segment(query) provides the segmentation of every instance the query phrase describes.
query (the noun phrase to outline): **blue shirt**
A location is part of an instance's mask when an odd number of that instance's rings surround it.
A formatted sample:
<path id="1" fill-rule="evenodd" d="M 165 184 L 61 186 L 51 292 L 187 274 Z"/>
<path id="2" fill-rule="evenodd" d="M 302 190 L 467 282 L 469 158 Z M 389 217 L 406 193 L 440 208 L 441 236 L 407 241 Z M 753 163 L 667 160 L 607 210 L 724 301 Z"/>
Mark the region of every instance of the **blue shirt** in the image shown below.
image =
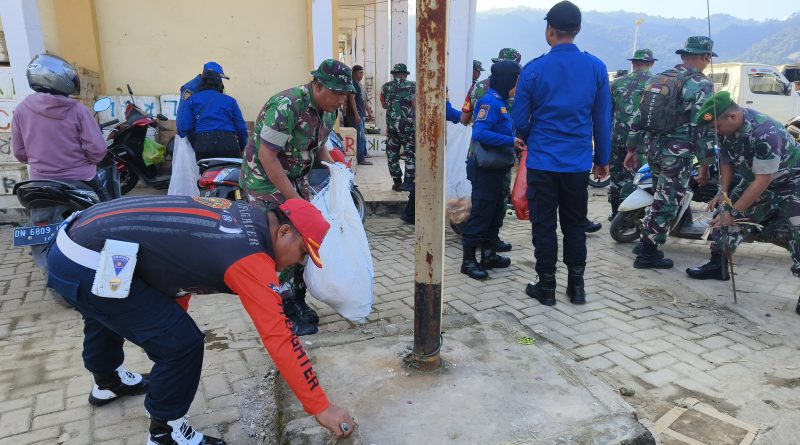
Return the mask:
<path id="1" fill-rule="evenodd" d="M 506 147 L 514 145 L 515 135 L 514 127 L 508 105 L 495 90 L 489 89 L 483 97 L 479 99 L 475 106 L 474 112 L 474 122 L 472 134 L 472 140 L 488 146 Z"/>
<path id="2" fill-rule="evenodd" d="M 448 99 L 446 102 L 446 120 L 451 122 L 455 124 L 460 124 L 461 111 L 454 108 Z"/>
<path id="3" fill-rule="evenodd" d="M 233 132 L 238 136 L 240 148 L 244 148 L 247 143 L 247 129 L 240 109 L 235 99 L 212 89 L 193 93 L 178 111 L 177 122 L 177 131 L 180 136 L 189 137 L 202 133 L 222 131 Z"/>
<path id="4" fill-rule="evenodd" d="M 528 148 L 526 167 L 530 169 L 569 173 L 588 172 L 593 164 L 605 166 L 609 164 L 611 133 L 611 99 L 607 70 L 605 64 L 597 58 L 579 50 L 575 44 L 562 44 L 552 47 L 550 52 L 527 63 L 522 70 L 518 83 L 512 111 L 513 121 L 520 136 L 526 141 Z"/>
<path id="5" fill-rule="evenodd" d="M 356 91 L 355 96 L 355 101 L 358 113 L 361 118 L 366 117 L 364 98 L 361 86 L 357 81 L 353 80 L 352 82 L 354 87 Z"/>
<path id="6" fill-rule="evenodd" d="M 193 94 L 199 91 L 202 82 L 201 75 L 197 75 L 197 76 L 185 84 L 180 88 L 180 98 L 177 110 L 179 113 L 181 108 L 184 105 L 186 100 Z"/>

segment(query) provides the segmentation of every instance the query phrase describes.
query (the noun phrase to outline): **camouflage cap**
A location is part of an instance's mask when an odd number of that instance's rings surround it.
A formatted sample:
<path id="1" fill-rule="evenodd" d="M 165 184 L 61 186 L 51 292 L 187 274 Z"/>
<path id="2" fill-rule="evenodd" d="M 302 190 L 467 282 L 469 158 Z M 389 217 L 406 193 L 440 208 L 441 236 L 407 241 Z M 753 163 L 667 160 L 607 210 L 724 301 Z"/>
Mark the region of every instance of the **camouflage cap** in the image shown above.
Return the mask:
<path id="1" fill-rule="evenodd" d="M 410 74 L 410 73 L 407 68 L 407 65 L 403 63 L 398 63 L 396 64 L 395 64 L 391 72 L 389 73 L 393 74 L 400 73 Z"/>
<path id="2" fill-rule="evenodd" d="M 494 64 L 502 60 L 507 60 L 514 61 L 520 64 L 521 58 L 521 54 L 516 50 L 512 48 L 504 48 L 500 50 L 497 58 L 493 58 L 491 59 Z"/>
<path id="3" fill-rule="evenodd" d="M 626 60 L 634 61 L 653 62 L 659 60 L 654 58 L 652 50 L 646 48 L 642 48 L 644 49 L 639 49 L 635 51 L 633 57 Z"/>
<path id="4" fill-rule="evenodd" d="M 696 122 L 699 125 L 711 123 L 714 119 L 727 110 L 734 102 L 729 92 L 727 91 L 721 91 L 716 93 L 704 102 L 697 115 Z"/>
<path id="5" fill-rule="evenodd" d="M 473 60 L 473 71 L 485 71 L 485 70 L 482 66 L 482 62 L 477 60 Z"/>
<path id="6" fill-rule="evenodd" d="M 342 93 L 356 93 L 355 89 L 353 85 L 352 70 L 345 64 L 336 60 L 331 59 L 327 59 L 320 64 L 317 70 L 311 72 L 310 74 L 324 86 L 330 90 Z"/>
<path id="7" fill-rule="evenodd" d="M 676 54 L 710 54 L 715 57 L 719 56 L 712 51 L 713 47 L 713 40 L 705 36 L 690 36 L 686 42 L 684 48 L 675 51 Z"/>

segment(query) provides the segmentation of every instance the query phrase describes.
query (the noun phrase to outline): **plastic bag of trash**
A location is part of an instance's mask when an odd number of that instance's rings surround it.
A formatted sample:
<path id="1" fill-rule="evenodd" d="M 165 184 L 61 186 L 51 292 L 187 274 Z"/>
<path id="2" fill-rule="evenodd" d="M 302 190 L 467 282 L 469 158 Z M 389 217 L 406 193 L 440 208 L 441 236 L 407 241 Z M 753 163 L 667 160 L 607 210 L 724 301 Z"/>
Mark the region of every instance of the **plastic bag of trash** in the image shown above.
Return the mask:
<path id="1" fill-rule="evenodd" d="M 354 174 L 341 164 L 326 164 L 330 170 L 330 182 L 322 191 L 313 197 L 311 201 L 321 212 L 331 226 L 320 248 L 320 258 L 324 267 L 318 268 L 312 261 L 307 261 L 304 273 L 304 279 L 309 293 L 317 299 L 327 304 L 346 319 L 356 323 L 364 323 L 372 308 L 374 269 L 366 233 L 350 193 Z"/>
<path id="2" fill-rule="evenodd" d="M 166 152 L 166 147 L 160 144 L 149 138 L 145 138 L 143 148 L 143 161 L 145 165 L 149 166 L 161 163 L 164 159 Z"/>
<path id="3" fill-rule="evenodd" d="M 527 170 L 526 166 L 527 150 L 523 150 L 518 166 L 511 194 L 512 194 L 512 202 L 516 215 L 519 220 L 530 220 L 529 208 L 527 198 Z"/>
<path id="4" fill-rule="evenodd" d="M 456 224 L 465 223 L 469 216 L 471 207 L 471 184 L 466 175 L 466 160 L 471 138 L 471 127 L 448 123 L 446 137 L 445 175 L 446 181 L 445 193 L 446 197 L 446 208 L 448 217 L 451 223 Z"/>
<path id="5" fill-rule="evenodd" d="M 199 196 L 199 190 L 197 184 L 199 177 L 199 173 L 194 150 L 188 139 L 184 137 L 176 136 L 173 149 L 172 162 L 172 171 L 168 191 L 169 195 Z"/>

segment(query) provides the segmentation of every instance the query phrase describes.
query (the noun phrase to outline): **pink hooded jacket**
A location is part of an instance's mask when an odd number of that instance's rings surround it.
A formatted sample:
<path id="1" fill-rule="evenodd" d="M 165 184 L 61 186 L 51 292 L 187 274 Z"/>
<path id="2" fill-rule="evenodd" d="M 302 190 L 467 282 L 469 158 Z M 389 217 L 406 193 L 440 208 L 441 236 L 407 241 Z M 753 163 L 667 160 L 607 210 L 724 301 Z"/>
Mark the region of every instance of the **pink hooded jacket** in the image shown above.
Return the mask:
<path id="1" fill-rule="evenodd" d="M 12 149 L 15 157 L 22 163 L 30 165 L 30 179 L 81 180 L 90 180 L 96 176 L 96 164 L 102 160 L 106 152 L 106 145 L 98 125 L 89 110 L 79 102 L 71 98 L 43 93 L 36 93 L 24 99 L 14 110 L 12 121 Z"/>

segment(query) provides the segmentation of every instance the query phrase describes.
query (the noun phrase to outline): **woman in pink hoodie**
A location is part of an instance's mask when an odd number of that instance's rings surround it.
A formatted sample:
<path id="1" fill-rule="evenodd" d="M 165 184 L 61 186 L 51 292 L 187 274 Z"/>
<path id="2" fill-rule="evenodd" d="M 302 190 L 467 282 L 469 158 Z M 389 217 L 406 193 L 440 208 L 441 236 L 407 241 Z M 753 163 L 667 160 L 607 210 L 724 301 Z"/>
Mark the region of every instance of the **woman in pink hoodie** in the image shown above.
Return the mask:
<path id="1" fill-rule="evenodd" d="M 110 199 L 97 178 L 97 165 L 106 155 L 106 145 L 98 125 L 91 113 L 84 105 L 67 96 L 80 93 L 80 84 L 76 70 L 68 62 L 56 56 L 43 54 L 35 57 L 28 66 L 27 75 L 29 85 L 36 93 L 25 98 L 15 109 L 12 120 L 12 150 L 18 161 L 29 165 L 30 179 L 45 179 L 75 181 L 83 181 L 96 191 L 102 200 Z"/>

